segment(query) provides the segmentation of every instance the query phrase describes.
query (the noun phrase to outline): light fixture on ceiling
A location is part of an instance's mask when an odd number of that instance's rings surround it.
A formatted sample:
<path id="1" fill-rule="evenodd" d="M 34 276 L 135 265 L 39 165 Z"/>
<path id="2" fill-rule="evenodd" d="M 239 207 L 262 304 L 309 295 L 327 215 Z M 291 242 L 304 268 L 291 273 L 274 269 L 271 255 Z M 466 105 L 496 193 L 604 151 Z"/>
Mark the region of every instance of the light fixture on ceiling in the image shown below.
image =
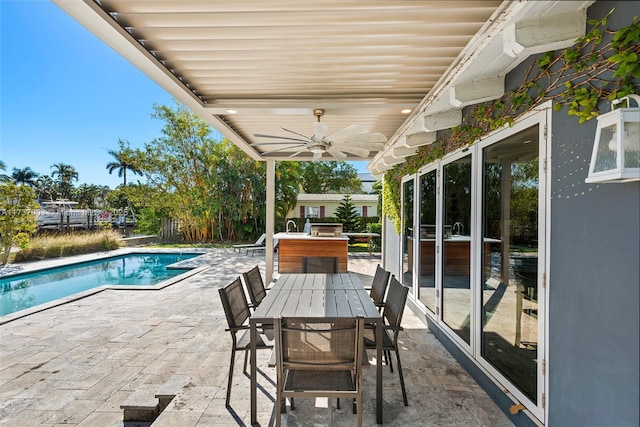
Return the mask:
<path id="1" fill-rule="evenodd" d="M 403 114 L 410 114 L 413 110 L 408 108 L 406 109 L 402 109 L 401 112 Z"/>
<path id="2" fill-rule="evenodd" d="M 237 112 L 237 110 L 233 109 L 227 109 L 226 112 L 228 114 L 236 114 Z"/>
<path id="3" fill-rule="evenodd" d="M 640 181 L 640 95 L 629 95 L 612 102 L 612 110 L 597 117 L 597 127 L 588 175 L 584 182 L 589 183 L 600 182 L 604 183 Z M 614 106 L 626 102 L 626 107 L 614 108 Z M 632 100 L 636 103 L 637 107 L 631 107 Z"/>

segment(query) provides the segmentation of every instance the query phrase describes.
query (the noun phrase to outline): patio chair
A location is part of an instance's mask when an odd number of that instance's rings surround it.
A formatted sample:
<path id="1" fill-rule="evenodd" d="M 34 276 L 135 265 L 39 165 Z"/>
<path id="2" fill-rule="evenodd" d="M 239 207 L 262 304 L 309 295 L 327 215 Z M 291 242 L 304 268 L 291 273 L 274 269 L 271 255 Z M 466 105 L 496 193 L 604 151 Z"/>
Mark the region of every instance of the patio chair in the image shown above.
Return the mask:
<path id="1" fill-rule="evenodd" d="M 303 273 L 338 273 L 338 257 L 302 257 L 302 269 Z"/>
<path id="2" fill-rule="evenodd" d="M 351 398 L 355 399 L 355 411 L 357 415 L 357 426 L 362 426 L 362 380 L 361 376 L 363 353 L 363 318 L 282 318 L 275 326 L 277 386 L 276 405 L 276 426 L 281 426 L 281 413 L 287 397 L 291 399 L 291 410 L 294 410 L 293 398 L 298 397 L 306 397 Z"/>
<path id="3" fill-rule="evenodd" d="M 404 405 L 408 407 L 408 402 L 406 392 L 399 351 L 398 338 L 399 332 L 404 329 L 400 326 L 409 288 L 403 285 L 395 277 L 391 277 L 383 311 L 383 316 L 386 323 L 384 326 L 382 337 L 383 341 L 382 346 L 384 352 L 388 355 L 391 351 L 395 352 L 397 361 L 399 378 L 403 397 Z M 376 349 L 375 329 L 371 328 L 365 329 L 364 345 L 366 349 Z M 392 362 L 390 356 L 384 356 L 388 361 L 392 373 L 393 371 Z"/>
<path id="4" fill-rule="evenodd" d="M 383 269 L 378 263 L 375 273 L 370 290 L 370 296 L 376 306 L 381 310 L 384 306 L 384 299 L 385 295 L 388 285 L 390 276 L 391 276 L 390 272 Z"/>
<path id="5" fill-rule="evenodd" d="M 234 252 L 238 251 L 239 253 L 243 250 L 247 250 L 247 255 L 249 249 L 259 247 L 264 247 L 265 242 L 266 238 L 266 233 L 264 233 L 252 244 L 241 244 L 233 245 L 232 247 Z"/>
<path id="6" fill-rule="evenodd" d="M 242 278 L 246 286 L 251 303 L 250 306 L 255 310 L 259 305 L 266 295 L 267 290 L 264 284 L 258 265 L 257 265 L 250 270 L 242 273 Z"/>
<path id="7" fill-rule="evenodd" d="M 229 407 L 236 351 L 244 351 L 245 355 L 243 372 L 246 372 L 248 353 L 250 349 L 250 339 L 249 326 L 247 322 L 250 316 L 250 311 L 243 287 L 240 277 L 238 277 L 226 287 L 219 289 L 219 293 L 227 320 L 229 326 L 226 330 L 231 333 L 232 341 L 229 373 L 228 376 L 228 384 L 225 405 Z M 256 346 L 257 349 L 272 349 L 273 345 L 258 335 Z"/>

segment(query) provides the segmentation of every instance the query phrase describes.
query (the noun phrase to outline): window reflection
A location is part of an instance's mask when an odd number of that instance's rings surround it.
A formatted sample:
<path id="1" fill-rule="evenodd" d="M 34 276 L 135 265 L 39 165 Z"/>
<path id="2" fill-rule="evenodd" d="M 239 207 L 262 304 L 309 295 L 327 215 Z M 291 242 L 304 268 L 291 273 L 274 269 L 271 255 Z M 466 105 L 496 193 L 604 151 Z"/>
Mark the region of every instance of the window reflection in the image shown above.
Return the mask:
<path id="1" fill-rule="evenodd" d="M 434 170 L 425 174 L 420 177 L 420 242 L 419 289 L 418 299 L 423 302 L 428 309 L 435 313 L 436 309 L 435 277 L 436 273 L 436 216 L 437 212 L 436 203 L 436 171 Z"/>
<path id="2" fill-rule="evenodd" d="M 413 263 L 413 252 L 414 248 L 413 241 L 414 237 L 413 228 L 413 221 L 414 181 L 410 180 L 403 184 L 403 236 L 402 281 L 404 285 L 409 287 L 411 293 L 413 292 L 412 283 L 413 275 L 412 271 Z"/>
<path id="3" fill-rule="evenodd" d="M 501 372 L 535 402 L 537 397 L 538 292 L 538 194 L 539 188 L 537 126 L 482 150 L 484 175 L 483 196 L 483 239 L 482 256 L 486 263 L 482 271 L 482 317 L 483 321 L 482 342 L 482 356 Z M 529 139 L 522 135 L 533 135 Z"/>
<path id="4" fill-rule="evenodd" d="M 470 325 L 471 291 L 470 285 L 471 235 L 471 172 L 471 156 L 469 155 L 445 165 L 443 169 L 444 190 L 443 195 L 443 277 L 442 281 L 443 295 L 443 321 L 468 344 L 470 344 Z"/>

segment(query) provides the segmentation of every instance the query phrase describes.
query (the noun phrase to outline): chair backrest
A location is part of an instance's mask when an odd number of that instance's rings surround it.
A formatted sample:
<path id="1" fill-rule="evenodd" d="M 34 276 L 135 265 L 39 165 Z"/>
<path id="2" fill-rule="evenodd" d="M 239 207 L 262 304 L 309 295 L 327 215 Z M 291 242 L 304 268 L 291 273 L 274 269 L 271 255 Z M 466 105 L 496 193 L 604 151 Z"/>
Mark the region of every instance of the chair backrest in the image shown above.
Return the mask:
<path id="1" fill-rule="evenodd" d="M 249 307 L 240 277 L 238 277 L 225 287 L 219 289 L 219 293 L 225 313 L 229 327 L 230 328 L 236 328 L 243 325 L 250 315 Z"/>
<path id="2" fill-rule="evenodd" d="M 257 245 L 264 245 L 265 243 L 266 237 L 266 233 L 263 233 L 256 241 L 254 244 Z"/>
<path id="3" fill-rule="evenodd" d="M 291 369 L 314 370 L 349 370 L 359 372 L 362 365 L 364 320 L 360 318 L 302 318 L 286 317 L 275 323 L 276 355 L 278 369 L 282 372 L 286 368 Z"/>
<path id="4" fill-rule="evenodd" d="M 302 269 L 303 273 L 338 273 L 338 257 L 302 257 Z"/>
<path id="5" fill-rule="evenodd" d="M 250 270 L 241 274 L 247 289 L 251 302 L 255 308 L 257 307 L 266 295 L 266 291 L 262 277 L 258 265 L 257 265 Z"/>
<path id="6" fill-rule="evenodd" d="M 380 304 L 384 302 L 385 293 L 389 282 L 390 273 L 384 269 L 378 264 L 376 270 L 373 280 L 371 289 L 370 294 L 371 299 L 376 303 Z"/>
<path id="7" fill-rule="evenodd" d="M 383 314 L 389 326 L 396 327 L 400 327 L 409 289 L 401 283 L 394 277 L 391 277 L 385 303 Z M 397 336 L 399 330 L 395 330 L 395 335 Z"/>

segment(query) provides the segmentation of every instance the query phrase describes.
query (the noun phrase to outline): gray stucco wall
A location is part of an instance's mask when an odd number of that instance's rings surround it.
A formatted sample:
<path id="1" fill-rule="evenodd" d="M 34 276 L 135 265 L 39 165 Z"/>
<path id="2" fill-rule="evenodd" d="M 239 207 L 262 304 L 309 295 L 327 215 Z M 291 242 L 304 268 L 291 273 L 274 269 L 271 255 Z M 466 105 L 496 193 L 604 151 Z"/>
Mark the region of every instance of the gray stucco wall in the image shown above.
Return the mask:
<path id="1" fill-rule="evenodd" d="M 640 426 L 639 407 L 640 264 L 640 183 L 608 184 L 585 184 L 597 121 L 580 124 L 564 110 L 553 113 L 551 166 L 551 239 L 549 287 L 549 387 L 548 411 L 550 426 Z M 640 13 L 637 2 L 598 2 L 589 9 L 589 17 L 600 18 L 615 6 L 617 11 L 609 20 L 610 29 L 629 25 L 631 17 Z"/>

